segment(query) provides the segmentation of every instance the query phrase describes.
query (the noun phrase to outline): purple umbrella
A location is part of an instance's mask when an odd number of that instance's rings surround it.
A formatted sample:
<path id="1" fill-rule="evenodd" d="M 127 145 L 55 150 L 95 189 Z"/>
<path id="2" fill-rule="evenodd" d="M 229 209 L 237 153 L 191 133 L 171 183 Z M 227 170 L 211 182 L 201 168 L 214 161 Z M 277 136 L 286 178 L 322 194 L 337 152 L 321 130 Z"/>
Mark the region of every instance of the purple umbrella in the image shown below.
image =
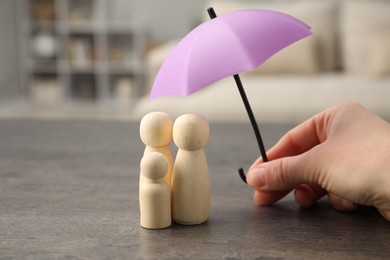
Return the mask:
<path id="1" fill-rule="evenodd" d="M 301 21 L 289 15 L 271 10 L 256 9 L 235 11 L 217 17 L 212 7 L 208 9 L 211 20 L 201 24 L 184 37 L 166 59 L 160 69 L 155 79 L 150 97 L 155 98 L 162 96 L 186 96 L 224 77 L 233 75 L 253 127 L 263 161 L 268 161 L 266 153 L 259 129 L 243 87 L 238 73 L 258 67 L 275 53 L 297 41 L 311 35 L 310 27 Z M 241 167 L 239 172 L 242 179 L 246 182 L 245 175 Z"/>

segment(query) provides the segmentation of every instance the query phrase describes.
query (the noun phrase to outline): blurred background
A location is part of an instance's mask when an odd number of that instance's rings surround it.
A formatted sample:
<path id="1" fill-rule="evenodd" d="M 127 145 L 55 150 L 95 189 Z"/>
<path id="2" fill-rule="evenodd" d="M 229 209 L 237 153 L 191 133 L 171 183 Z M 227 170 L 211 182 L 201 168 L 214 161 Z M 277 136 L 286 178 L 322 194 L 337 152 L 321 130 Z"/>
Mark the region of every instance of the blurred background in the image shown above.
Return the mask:
<path id="1" fill-rule="evenodd" d="M 161 110 L 176 116 L 189 112 L 200 113 L 214 121 L 247 121 L 246 113 L 232 78 L 223 79 L 188 97 L 168 97 L 150 101 L 148 97 L 154 79 L 165 58 L 183 36 L 199 24 L 208 19 L 206 8 L 213 6 L 218 15 L 239 9 L 262 8 L 282 11 L 301 19 L 313 28 L 314 35 L 295 44 L 275 55 L 259 68 L 242 75 L 242 80 L 258 120 L 270 122 L 299 122 L 331 105 L 353 100 L 359 102 L 388 121 L 390 117 L 390 1 L 384 0 L 164 0 L 1 0 L 0 8 L 0 117 L 13 118 L 90 118 L 139 120 L 146 112 Z"/>

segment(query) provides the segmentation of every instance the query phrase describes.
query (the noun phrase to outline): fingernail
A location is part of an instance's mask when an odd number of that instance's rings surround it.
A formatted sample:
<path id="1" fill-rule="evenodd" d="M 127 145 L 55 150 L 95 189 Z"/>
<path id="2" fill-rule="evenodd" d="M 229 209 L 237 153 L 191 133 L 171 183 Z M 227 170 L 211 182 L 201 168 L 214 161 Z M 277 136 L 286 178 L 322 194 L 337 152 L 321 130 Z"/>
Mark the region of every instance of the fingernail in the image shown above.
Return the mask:
<path id="1" fill-rule="evenodd" d="M 342 207 L 346 210 L 352 210 L 356 208 L 356 204 L 353 203 L 347 200 L 343 199 L 341 199 L 341 203 L 340 201 Z"/>
<path id="2" fill-rule="evenodd" d="M 265 185 L 265 171 L 264 167 L 260 167 L 258 168 L 254 168 L 249 171 L 247 175 L 247 182 L 250 186 L 255 187 L 261 187 Z"/>
<path id="3" fill-rule="evenodd" d="M 315 199 L 313 202 L 313 197 L 315 196 L 314 191 L 307 186 L 305 185 L 301 185 L 295 189 L 295 200 L 297 204 L 303 207 L 307 208 L 312 206 L 315 202 Z"/>

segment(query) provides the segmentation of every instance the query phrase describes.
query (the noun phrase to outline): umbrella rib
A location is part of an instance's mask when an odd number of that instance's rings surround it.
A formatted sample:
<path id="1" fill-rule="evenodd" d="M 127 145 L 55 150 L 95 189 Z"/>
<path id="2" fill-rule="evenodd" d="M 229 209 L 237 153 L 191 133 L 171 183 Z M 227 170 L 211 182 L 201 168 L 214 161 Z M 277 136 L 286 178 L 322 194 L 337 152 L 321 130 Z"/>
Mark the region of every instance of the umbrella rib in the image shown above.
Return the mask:
<path id="1" fill-rule="evenodd" d="M 267 162 L 268 160 L 265 149 L 260 132 L 260 131 L 251 107 L 244 89 L 240 78 L 238 74 L 234 74 L 234 78 L 239 91 L 245 107 L 249 118 L 253 128 L 259 148 L 262 157 L 264 162 Z M 217 17 L 216 13 L 212 7 L 211 7 L 207 9 L 207 11 L 211 19 L 213 19 Z M 246 176 L 243 169 L 239 167 L 238 171 L 240 176 L 242 180 L 246 183 Z"/>

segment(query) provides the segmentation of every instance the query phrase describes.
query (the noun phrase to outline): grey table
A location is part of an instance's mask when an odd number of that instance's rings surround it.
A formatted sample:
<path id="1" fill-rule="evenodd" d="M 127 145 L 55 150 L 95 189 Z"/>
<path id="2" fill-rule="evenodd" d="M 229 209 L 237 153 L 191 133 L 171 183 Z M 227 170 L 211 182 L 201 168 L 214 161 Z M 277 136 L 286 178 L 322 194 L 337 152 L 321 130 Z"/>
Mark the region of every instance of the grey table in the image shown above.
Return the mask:
<path id="1" fill-rule="evenodd" d="M 258 154 L 253 134 L 249 124 L 211 124 L 211 138 L 206 150 L 211 175 L 212 191 L 212 208 L 209 222 L 198 226 L 186 226 L 174 225 L 170 228 L 158 231 L 144 230 L 139 224 L 138 191 L 139 163 L 144 147 L 138 136 L 138 123 L 122 122 L 10 120 L 0 120 L 0 259 L 133 259 L 137 258 L 198 259 L 243 259 L 346 258 L 355 259 L 390 258 L 390 225 L 371 207 L 362 207 L 354 213 L 341 213 L 332 209 L 325 198 L 310 209 L 301 208 L 295 204 L 291 195 L 273 206 L 260 208 L 253 203 L 251 190 L 240 181 L 236 170 L 238 166 L 248 167 Z M 271 146 L 292 125 L 260 125 L 267 148 Z"/>

